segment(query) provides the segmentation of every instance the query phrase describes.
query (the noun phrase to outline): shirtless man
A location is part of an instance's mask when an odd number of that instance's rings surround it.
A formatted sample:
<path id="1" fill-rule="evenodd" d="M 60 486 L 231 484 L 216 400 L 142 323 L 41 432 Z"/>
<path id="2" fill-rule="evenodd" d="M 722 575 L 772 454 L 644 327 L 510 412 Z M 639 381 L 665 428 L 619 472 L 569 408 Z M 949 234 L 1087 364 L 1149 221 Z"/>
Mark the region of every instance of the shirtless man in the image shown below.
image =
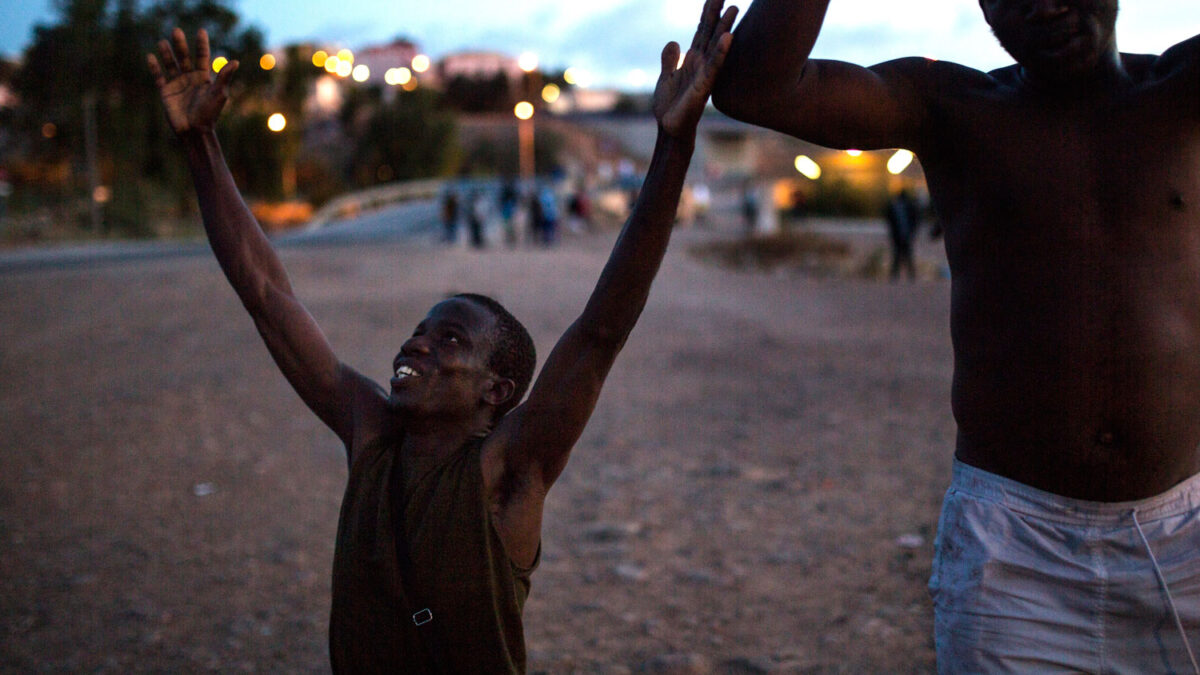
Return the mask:
<path id="1" fill-rule="evenodd" d="M 694 145 L 696 127 L 731 40 L 732 10 L 721 16 L 721 0 L 707 0 L 700 28 L 681 67 L 676 43 L 665 46 L 653 106 L 660 130 L 642 193 L 582 314 L 559 340 L 525 402 L 518 405 L 534 371 L 533 344 L 523 327 L 492 299 L 460 294 L 434 306 L 394 358 L 389 392 L 338 359 L 316 323 L 294 295 L 283 266 L 243 202 L 225 164 L 213 128 L 224 105 L 236 61 L 211 78 L 207 35 L 198 33 L 194 60 L 179 28 L 149 59 L 170 123 L 186 149 L 207 235 L 222 269 L 254 321 L 276 363 L 304 402 L 345 443 L 350 476 L 340 515 L 333 574 L 330 649 L 335 672 L 483 673 L 524 672 L 526 660 L 521 612 L 539 554 L 544 498 L 563 468 L 594 407 L 604 379 L 639 316 L 668 243 L 676 207 Z"/>
<path id="2" fill-rule="evenodd" d="M 736 118 L 836 149 L 908 147 L 919 155 L 937 211 L 945 224 L 945 246 L 952 274 L 951 327 L 955 361 L 951 404 L 958 424 L 954 481 L 944 504 L 931 583 L 939 664 L 944 672 L 1059 670 L 1137 672 L 1194 669 L 1190 643 L 1200 643 L 1200 333 L 1200 36 L 1176 45 L 1160 56 L 1120 54 L 1114 36 L 1118 0 L 979 0 L 985 20 L 1016 64 L 988 73 L 947 62 L 908 57 L 869 67 L 810 58 L 829 0 L 756 0 L 740 26 L 713 95 L 717 108 Z"/>

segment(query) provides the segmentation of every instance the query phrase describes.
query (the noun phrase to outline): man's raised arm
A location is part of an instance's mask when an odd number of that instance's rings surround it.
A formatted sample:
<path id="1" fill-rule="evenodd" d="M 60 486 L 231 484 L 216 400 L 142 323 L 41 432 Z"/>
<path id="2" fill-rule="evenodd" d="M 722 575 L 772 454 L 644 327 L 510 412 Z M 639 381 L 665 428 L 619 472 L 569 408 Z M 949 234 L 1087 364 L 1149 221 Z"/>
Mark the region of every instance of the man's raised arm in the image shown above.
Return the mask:
<path id="1" fill-rule="evenodd" d="M 901 59 L 866 68 L 845 62 L 808 59 L 827 13 L 829 0 L 754 0 L 735 32 L 730 52 L 713 90 L 713 104 L 732 118 L 786 133 L 827 147 L 870 149 L 889 147 L 915 147 L 924 118 L 924 108 L 912 87 L 913 76 L 924 67 L 923 59 Z"/>
<path id="2" fill-rule="evenodd" d="M 668 243 L 680 195 L 694 147 L 696 128 L 731 39 L 728 32 L 737 11 L 732 7 L 721 17 L 722 0 L 707 0 L 698 31 L 681 67 L 677 68 L 680 47 L 672 41 L 662 51 L 662 70 L 654 95 L 654 111 L 658 124 L 658 138 L 643 187 L 586 307 L 553 348 L 526 401 L 503 419 L 492 436 L 503 447 L 505 475 L 534 491 L 547 490 L 565 466 L 570 451 L 591 414 L 608 371 L 640 315 Z"/>
<path id="3" fill-rule="evenodd" d="M 208 239 L 221 268 L 254 321 L 277 365 L 306 404 L 349 445 L 353 424 L 352 401 L 355 394 L 368 385 L 365 378 L 340 363 L 313 318 L 294 296 L 287 274 L 272 247 L 240 195 L 225 162 L 213 128 L 227 100 L 229 82 L 239 63 L 233 60 L 214 79 L 211 74 L 209 40 L 204 30 L 198 32 L 194 62 L 190 54 L 184 32 L 176 27 L 170 42 L 164 40 L 159 43 L 159 57 L 148 55 L 149 66 L 161 94 L 169 123 L 185 147 Z"/>

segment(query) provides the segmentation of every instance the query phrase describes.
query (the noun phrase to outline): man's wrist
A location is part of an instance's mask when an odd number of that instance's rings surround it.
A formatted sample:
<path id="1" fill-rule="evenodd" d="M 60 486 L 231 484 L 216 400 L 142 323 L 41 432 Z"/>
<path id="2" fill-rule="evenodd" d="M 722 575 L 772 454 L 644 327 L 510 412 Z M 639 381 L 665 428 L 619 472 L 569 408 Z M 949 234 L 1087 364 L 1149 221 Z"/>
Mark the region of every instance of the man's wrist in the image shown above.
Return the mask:
<path id="1" fill-rule="evenodd" d="M 689 155 L 693 152 L 695 145 L 696 131 L 694 127 L 687 133 L 672 132 L 667 129 L 660 123 L 658 126 L 658 144 L 662 150 L 685 153 Z"/>
<path id="2" fill-rule="evenodd" d="M 185 148 L 190 152 L 203 152 L 210 149 L 219 147 L 214 129 L 200 130 L 194 129 L 178 134 L 178 138 Z"/>

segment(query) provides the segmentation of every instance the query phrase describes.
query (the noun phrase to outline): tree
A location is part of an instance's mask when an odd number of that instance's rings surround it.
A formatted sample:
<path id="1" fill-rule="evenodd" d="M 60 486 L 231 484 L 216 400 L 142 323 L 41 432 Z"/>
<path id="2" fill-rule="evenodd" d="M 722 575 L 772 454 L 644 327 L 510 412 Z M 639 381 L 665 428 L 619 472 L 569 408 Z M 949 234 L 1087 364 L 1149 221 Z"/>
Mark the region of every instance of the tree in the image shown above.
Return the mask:
<path id="1" fill-rule="evenodd" d="M 449 108 L 463 112 L 494 112 L 509 111 L 515 103 L 510 90 L 509 81 L 505 74 L 498 73 L 491 77 L 469 77 L 460 75 L 452 78 L 445 85 L 443 97 L 444 104 Z"/>
<path id="2" fill-rule="evenodd" d="M 456 158 L 456 128 L 453 117 L 446 111 L 439 109 L 435 93 L 419 88 L 416 92 L 401 93 L 390 103 L 380 106 L 368 120 L 363 133 L 358 139 L 352 161 L 357 168 L 356 175 L 360 184 L 378 183 L 384 175 L 396 180 L 430 177 L 447 174 L 453 171 Z"/>
<path id="3" fill-rule="evenodd" d="M 218 51 L 254 63 L 263 52 L 263 35 L 254 28 L 240 29 L 237 15 L 220 0 L 166 0 L 139 12 L 137 0 L 60 0 L 56 23 L 34 27 L 34 38 L 12 83 L 22 102 L 18 132 L 35 139 L 44 123 L 53 123 L 57 132 L 51 140 L 33 145 L 33 159 L 52 162 L 70 159 L 76 167 L 72 184 L 78 194 L 90 167 L 96 167 L 102 174 L 100 181 L 111 187 L 105 222 L 135 234 L 146 233 L 147 204 L 156 200 L 190 205 L 190 186 L 171 149 L 172 138 L 165 131 L 157 92 L 146 70 L 145 56 L 176 24 L 192 34 L 201 26 L 208 30 Z M 244 101 L 269 84 L 269 73 L 254 67 L 239 73 L 238 97 Z M 90 126 L 95 132 L 95 153 L 88 157 L 85 130 Z"/>

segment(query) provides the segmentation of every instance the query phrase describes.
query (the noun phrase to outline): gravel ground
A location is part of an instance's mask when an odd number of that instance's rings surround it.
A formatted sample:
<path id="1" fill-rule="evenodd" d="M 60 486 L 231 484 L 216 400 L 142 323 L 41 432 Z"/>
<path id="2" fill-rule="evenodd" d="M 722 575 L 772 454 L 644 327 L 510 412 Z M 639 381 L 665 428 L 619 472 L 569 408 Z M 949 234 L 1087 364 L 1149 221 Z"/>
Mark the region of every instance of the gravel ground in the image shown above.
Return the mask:
<path id="1" fill-rule="evenodd" d="M 690 229 L 677 235 L 640 324 L 614 367 L 593 418 L 546 506 L 544 555 L 525 614 L 531 671 L 604 673 L 927 672 L 933 669 L 930 604 L 925 591 L 941 494 L 948 481 L 955 428 L 950 412 L 949 283 L 932 280 L 897 285 L 853 278 L 729 271 L 698 261 L 686 249 L 715 235 Z M 215 265 L 207 256 L 0 273 L 0 669 L 9 672 L 328 672 L 326 632 L 333 537 L 346 471 L 341 446 L 290 391 Z M 297 290 L 344 360 L 382 381 L 399 344 L 431 304 L 453 291 L 476 290 L 498 297 L 530 328 L 542 357 L 582 307 L 613 240 L 611 233 L 571 238 L 555 251 L 442 249 L 426 242 L 287 250 L 283 255 Z M 884 244 L 881 235 L 855 235 L 855 249 L 864 254 Z M 920 255 L 937 259 L 937 249 L 925 243 Z"/>

